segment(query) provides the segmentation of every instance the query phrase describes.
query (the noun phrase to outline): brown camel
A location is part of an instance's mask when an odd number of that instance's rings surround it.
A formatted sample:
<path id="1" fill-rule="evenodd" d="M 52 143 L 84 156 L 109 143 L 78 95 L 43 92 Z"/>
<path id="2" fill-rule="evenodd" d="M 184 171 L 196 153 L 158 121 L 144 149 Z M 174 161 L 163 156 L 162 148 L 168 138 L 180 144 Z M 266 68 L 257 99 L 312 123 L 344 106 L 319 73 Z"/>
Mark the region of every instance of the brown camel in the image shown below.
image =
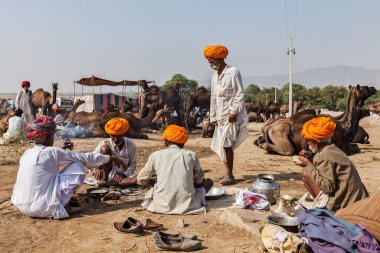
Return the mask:
<path id="1" fill-rule="evenodd" d="M 56 99 L 58 87 L 58 83 L 52 83 L 53 95 L 53 96 L 48 92 L 40 88 L 35 91 L 32 96 L 32 101 L 34 109 L 34 115 L 39 107 L 40 109 L 41 107 L 43 115 L 47 115 L 53 117 L 55 116 L 54 111 L 52 110 L 52 106 L 56 103 Z"/>
<path id="2" fill-rule="evenodd" d="M 367 107 L 369 110 L 369 111 L 378 115 L 380 115 L 380 102 L 376 102 L 378 103 L 374 103 L 367 105 Z"/>
<path id="3" fill-rule="evenodd" d="M 283 155 L 294 155 L 301 151 L 302 149 L 307 150 L 307 145 L 301 135 L 301 131 L 304 123 L 314 117 L 319 117 L 312 114 L 293 114 L 290 118 L 278 120 L 272 124 L 267 132 L 269 138 L 263 137 L 269 140 L 261 144 L 257 141 L 254 142 L 259 145 L 259 147 L 264 149 L 271 153 L 275 153 Z M 348 104 L 345 115 L 340 121 L 333 119 L 337 125 L 332 141 L 335 144 L 347 154 L 351 154 L 359 152 L 359 150 L 356 144 L 351 144 L 351 142 L 357 132 L 359 120 L 359 111 L 356 109 L 358 105 L 362 105 L 367 97 L 373 95 L 374 88 L 372 87 L 356 85 L 358 86 L 350 86 L 350 93 L 348 101 Z"/>
<path id="4" fill-rule="evenodd" d="M 200 107 L 200 112 L 204 109 L 208 110 L 209 112 L 210 108 L 211 92 L 207 90 L 207 89 L 203 87 L 199 87 L 196 91 L 192 92 L 186 99 L 184 107 L 185 107 L 185 118 L 186 128 L 189 129 L 189 120 L 191 110 L 192 110 L 196 107 Z"/>
<path id="5" fill-rule="evenodd" d="M 352 143 L 370 144 L 369 140 L 368 142 L 369 136 L 369 134 L 365 131 L 363 127 L 359 126 L 357 132 L 352 141 Z M 367 109 L 361 109 L 359 112 L 359 120 L 370 115 L 370 111 Z"/>
<path id="6" fill-rule="evenodd" d="M 181 97 L 178 92 L 180 87 L 180 83 L 176 83 L 175 87 L 171 87 L 163 91 L 161 91 L 157 85 L 148 86 L 147 84 L 143 85 L 144 94 L 140 95 L 140 108 L 139 115 L 143 115 L 140 117 L 145 117 L 149 107 L 153 105 L 158 109 L 162 109 L 165 105 L 170 108 L 175 110 L 178 115 L 178 122 L 175 122 L 183 127 L 184 123 L 184 115 L 183 102 Z"/>
<path id="7" fill-rule="evenodd" d="M 291 114 L 295 114 L 296 113 L 302 108 L 303 104 L 301 101 L 293 101 L 293 105 L 292 110 L 293 108 L 293 113 Z M 284 115 L 289 112 L 289 105 L 287 104 L 282 104 L 280 107 L 280 114 L 283 115 Z"/>
<path id="8" fill-rule="evenodd" d="M 127 119 L 129 124 L 129 128 L 126 134 L 127 137 L 141 139 L 148 139 L 147 135 L 141 133 L 141 129 L 149 127 L 151 123 L 157 112 L 156 107 L 152 107 L 149 111 L 148 115 L 144 118 L 140 119 L 136 117 L 130 113 L 122 113 L 116 109 L 110 109 L 105 112 L 98 121 L 93 122 L 90 126 L 90 131 L 97 137 L 107 137 L 104 127 L 105 123 L 109 120 L 116 117 L 121 117 Z"/>
<path id="9" fill-rule="evenodd" d="M 85 103 L 85 101 L 80 99 L 77 99 L 74 104 L 72 108 L 69 111 L 65 112 L 64 112 L 62 116 L 64 117 L 66 123 L 69 122 L 71 122 L 74 117 L 76 116 L 77 112 L 77 110 L 80 105 Z"/>
<path id="10" fill-rule="evenodd" d="M 265 106 L 264 112 L 266 120 L 268 120 L 271 116 L 273 119 L 276 115 L 280 114 L 280 108 L 278 104 L 273 102 L 268 102 L 266 108 Z"/>
<path id="11" fill-rule="evenodd" d="M 249 122 L 263 122 L 263 118 L 261 116 L 265 111 L 265 109 L 261 102 L 258 103 L 254 102 L 248 102 L 250 103 L 245 103 L 245 105 L 247 112 L 249 115 Z"/>

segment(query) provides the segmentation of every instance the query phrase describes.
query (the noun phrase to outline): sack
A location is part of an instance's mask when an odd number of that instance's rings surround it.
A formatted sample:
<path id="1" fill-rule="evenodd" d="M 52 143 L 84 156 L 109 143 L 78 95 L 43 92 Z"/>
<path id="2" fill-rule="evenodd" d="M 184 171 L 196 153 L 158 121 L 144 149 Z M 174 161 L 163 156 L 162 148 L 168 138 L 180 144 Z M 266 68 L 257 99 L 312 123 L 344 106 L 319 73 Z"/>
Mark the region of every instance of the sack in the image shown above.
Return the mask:
<path id="1" fill-rule="evenodd" d="M 261 233 L 262 240 L 264 245 L 268 252 L 273 253 L 278 253 L 276 252 L 285 253 L 290 253 L 297 252 L 297 248 L 299 244 L 305 243 L 295 234 L 286 231 L 286 230 L 279 226 L 271 224 L 267 224 L 262 228 Z"/>

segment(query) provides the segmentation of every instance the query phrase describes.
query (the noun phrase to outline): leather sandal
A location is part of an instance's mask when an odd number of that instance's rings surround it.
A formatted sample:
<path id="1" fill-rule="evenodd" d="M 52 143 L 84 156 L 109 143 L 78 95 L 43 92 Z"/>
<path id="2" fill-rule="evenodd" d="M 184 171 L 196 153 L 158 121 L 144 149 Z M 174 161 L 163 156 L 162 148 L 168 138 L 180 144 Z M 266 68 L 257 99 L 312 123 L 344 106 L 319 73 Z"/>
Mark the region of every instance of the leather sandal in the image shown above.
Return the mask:
<path id="1" fill-rule="evenodd" d="M 130 217 L 128 217 L 128 219 L 124 222 L 114 222 L 114 228 L 119 231 L 125 233 L 130 233 L 138 235 L 142 235 L 144 234 L 143 225 L 142 223 L 135 219 Z"/>
<path id="2" fill-rule="evenodd" d="M 172 238 L 172 239 L 161 236 L 159 232 L 157 232 L 154 239 L 156 247 L 160 250 L 177 251 L 192 251 L 197 250 L 201 248 L 201 242 L 197 240 L 193 240 L 184 238 L 185 237 L 180 236 L 176 238 Z"/>
<path id="3" fill-rule="evenodd" d="M 148 219 L 144 222 L 143 223 L 143 228 L 144 230 L 159 231 L 163 229 L 163 224 L 160 224 L 155 222 L 150 219 Z"/>

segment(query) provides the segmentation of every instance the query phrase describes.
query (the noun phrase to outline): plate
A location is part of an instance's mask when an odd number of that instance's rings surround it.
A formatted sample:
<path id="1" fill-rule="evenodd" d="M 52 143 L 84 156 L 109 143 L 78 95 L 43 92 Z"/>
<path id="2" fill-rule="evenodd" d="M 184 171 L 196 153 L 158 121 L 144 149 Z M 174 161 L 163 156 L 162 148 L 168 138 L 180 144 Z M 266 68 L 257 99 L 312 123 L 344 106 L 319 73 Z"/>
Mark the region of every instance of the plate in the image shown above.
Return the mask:
<path id="1" fill-rule="evenodd" d="M 209 192 L 206 195 L 206 199 L 216 199 L 220 198 L 226 194 L 226 190 L 222 189 L 224 188 L 218 188 L 215 187 L 211 188 Z"/>
<path id="2" fill-rule="evenodd" d="M 101 196 L 107 194 L 110 190 L 107 188 L 90 188 L 86 190 L 88 194 L 99 196 Z"/>

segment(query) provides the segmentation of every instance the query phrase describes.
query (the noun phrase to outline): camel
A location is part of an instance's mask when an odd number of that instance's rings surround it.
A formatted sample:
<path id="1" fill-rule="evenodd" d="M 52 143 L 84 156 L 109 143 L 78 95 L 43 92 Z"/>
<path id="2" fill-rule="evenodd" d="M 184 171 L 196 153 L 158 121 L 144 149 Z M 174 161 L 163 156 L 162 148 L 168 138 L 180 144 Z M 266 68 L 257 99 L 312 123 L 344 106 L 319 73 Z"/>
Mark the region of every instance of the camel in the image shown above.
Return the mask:
<path id="1" fill-rule="evenodd" d="M 140 119 L 136 117 L 130 113 L 122 113 L 116 109 L 111 109 L 106 111 L 101 117 L 98 121 L 95 121 L 90 124 L 90 131 L 97 137 L 107 137 L 104 127 L 105 123 L 109 120 L 116 117 L 121 117 L 127 119 L 129 124 L 129 128 L 125 135 L 131 138 L 144 139 L 148 139 L 147 135 L 141 133 L 141 129 L 149 127 L 157 112 L 156 107 L 152 106 L 150 109 L 148 115 L 144 118 Z"/>
<path id="2" fill-rule="evenodd" d="M 249 103 L 245 103 L 245 105 L 247 112 L 249 116 L 249 122 L 254 122 L 259 123 L 257 122 L 263 121 L 261 115 L 265 112 L 264 107 L 261 102 L 257 103 L 255 102 L 251 102 Z"/>
<path id="3" fill-rule="evenodd" d="M 293 113 L 291 114 L 294 114 L 298 112 L 301 108 L 303 105 L 304 104 L 300 101 L 293 101 L 293 105 L 292 110 L 293 108 Z M 280 114 L 283 115 L 284 115 L 289 112 L 289 105 L 287 104 L 282 104 L 280 107 Z"/>
<path id="4" fill-rule="evenodd" d="M 368 133 L 365 131 L 363 127 L 359 126 L 357 132 L 352 141 L 352 143 L 370 144 L 369 140 L 368 142 L 369 137 Z M 363 109 L 359 111 L 359 120 L 370 115 L 370 111 L 367 109 Z"/>
<path id="5" fill-rule="evenodd" d="M 56 99 L 58 87 L 58 83 L 52 83 L 53 95 L 53 96 L 48 92 L 47 92 L 40 88 L 35 91 L 32 96 L 32 101 L 34 109 L 34 115 L 39 107 L 40 108 L 42 109 L 43 115 L 47 115 L 52 117 L 56 116 L 55 115 L 52 109 L 52 105 L 56 103 Z"/>
<path id="6" fill-rule="evenodd" d="M 306 114 L 295 114 L 286 119 L 280 119 L 271 124 L 267 132 L 268 137 L 264 137 L 265 142 L 261 144 L 259 140 L 255 140 L 255 144 L 271 153 L 276 153 L 282 155 L 293 155 L 299 153 L 302 149 L 307 150 L 307 145 L 301 135 L 301 131 L 304 123 L 314 117 L 320 117 L 307 112 Z M 351 142 L 357 132 L 359 119 L 359 112 L 356 107 L 364 104 L 364 100 L 373 95 L 376 90 L 372 87 L 356 85 L 358 86 L 350 86 L 350 93 L 348 101 L 348 105 L 344 117 L 339 121 L 327 115 L 333 119 L 337 125 L 332 141 L 335 144 L 347 154 L 351 154 L 359 152 L 359 147 L 355 144 L 351 144 Z M 261 137 L 262 142 L 263 137 Z"/>
<path id="7" fill-rule="evenodd" d="M 185 124 L 187 129 L 189 129 L 189 117 L 191 110 L 195 108 L 196 107 L 200 107 L 200 112 L 204 109 L 209 111 L 210 109 L 211 92 L 207 90 L 207 89 L 203 87 L 199 87 L 196 91 L 192 92 L 186 99 L 184 107 L 185 109 Z"/>
<path id="8" fill-rule="evenodd" d="M 157 106 L 157 109 L 162 109 L 165 105 L 172 109 L 176 111 L 178 115 L 178 120 L 177 124 L 184 126 L 184 120 L 183 118 L 184 112 L 182 99 L 178 92 L 180 88 L 180 83 L 176 83 L 175 87 L 171 87 L 163 91 L 161 91 L 157 85 L 148 86 L 146 83 L 142 83 L 142 87 L 145 93 L 140 96 L 140 107 L 139 114 L 142 118 L 146 116 L 146 112 L 151 105 Z"/>
<path id="9" fill-rule="evenodd" d="M 66 123 L 71 121 L 71 119 L 73 119 L 77 113 L 78 112 L 76 112 L 78 108 L 80 105 L 85 103 L 85 101 L 80 99 L 77 99 L 74 104 L 72 108 L 68 111 L 64 113 L 63 112 L 63 116 L 64 118 Z"/>
<path id="10" fill-rule="evenodd" d="M 380 115 L 380 102 L 376 102 L 378 103 L 374 103 L 367 105 L 367 107 L 369 110 L 369 111 L 378 115 Z"/>
<path id="11" fill-rule="evenodd" d="M 272 102 L 268 102 L 266 108 L 265 106 L 264 112 L 266 120 L 270 118 L 270 117 L 274 118 L 276 115 L 280 114 L 280 109 L 277 103 Z"/>

